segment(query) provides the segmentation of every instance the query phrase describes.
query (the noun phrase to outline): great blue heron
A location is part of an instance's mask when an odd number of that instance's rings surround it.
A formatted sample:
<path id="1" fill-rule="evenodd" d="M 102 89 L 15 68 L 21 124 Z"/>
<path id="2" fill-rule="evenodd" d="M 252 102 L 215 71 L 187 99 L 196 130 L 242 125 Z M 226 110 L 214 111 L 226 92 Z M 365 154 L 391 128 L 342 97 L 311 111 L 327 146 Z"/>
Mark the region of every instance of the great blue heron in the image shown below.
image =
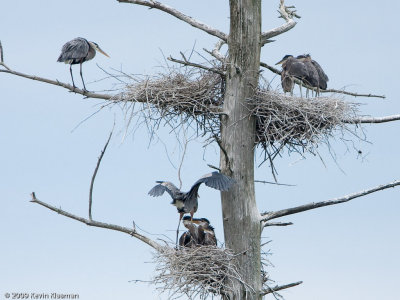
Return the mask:
<path id="1" fill-rule="evenodd" d="M 296 57 L 299 59 L 306 64 L 306 65 L 314 75 L 318 76 L 318 82 L 314 81 L 309 82 L 312 87 L 316 87 L 317 89 L 317 94 L 319 94 L 319 89 L 326 90 L 327 88 L 327 83 L 329 80 L 328 76 L 326 74 L 323 70 L 321 66 L 316 61 L 311 58 L 310 54 L 303 54 L 305 55 L 300 55 Z"/>
<path id="2" fill-rule="evenodd" d="M 205 175 L 195 182 L 191 188 L 188 192 L 183 192 L 178 189 L 173 183 L 166 181 L 156 181 L 158 184 L 151 189 L 148 194 L 154 197 L 162 195 L 165 191 L 169 193 L 173 200 L 171 204 L 175 206 L 180 214 L 177 232 L 177 239 L 179 232 L 179 225 L 182 218 L 185 213 L 190 213 L 192 220 L 193 218 L 193 214 L 197 211 L 198 207 L 198 189 L 203 182 L 205 185 L 221 191 L 227 191 L 232 185 L 235 181 L 231 178 L 218 172 L 213 172 Z"/>
<path id="3" fill-rule="evenodd" d="M 80 37 L 79 37 L 70 41 L 63 45 L 60 56 L 58 58 L 57 62 L 63 62 L 70 65 L 70 72 L 72 80 L 73 85 L 74 89 L 76 87 L 74 81 L 72 71 L 72 64 L 80 64 L 80 74 L 83 85 L 85 91 L 86 89 L 85 84 L 82 75 L 82 63 L 86 61 L 91 60 L 96 55 L 96 51 L 98 51 L 104 55 L 108 57 L 110 56 L 104 52 L 98 45 L 97 43 L 92 42 Z"/>
<path id="4" fill-rule="evenodd" d="M 304 62 L 297 58 L 293 57 L 293 55 L 285 55 L 280 61 L 275 64 L 277 65 L 282 63 L 281 82 L 284 92 L 289 92 L 293 95 L 294 82 L 294 78 L 300 79 L 300 80 L 308 82 L 311 80 L 318 80 L 317 73 L 311 75 L 310 70 Z M 301 91 L 301 84 L 300 89 Z"/>
<path id="5" fill-rule="evenodd" d="M 210 225 L 210 221 L 206 218 L 202 218 L 200 219 L 193 220 L 194 224 L 198 224 L 199 237 L 200 235 L 199 241 L 200 241 L 202 245 L 215 246 L 217 245 L 217 241 L 214 230 L 214 227 Z"/>
<path id="6" fill-rule="evenodd" d="M 217 245 L 217 241 L 215 236 L 214 229 L 210 224 L 209 220 L 205 218 L 195 218 L 191 219 L 189 216 L 185 216 L 182 221 L 184 225 L 188 230 L 182 234 L 179 240 L 179 245 L 182 247 L 194 247 L 200 245 L 210 245 L 215 246 Z"/>
<path id="7" fill-rule="evenodd" d="M 182 247 L 193 247 L 199 244 L 199 235 L 198 228 L 194 223 L 194 218 L 192 221 L 190 216 L 184 216 L 182 221 L 184 226 L 189 230 L 185 232 L 184 232 L 179 239 L 179 245 Z"/>

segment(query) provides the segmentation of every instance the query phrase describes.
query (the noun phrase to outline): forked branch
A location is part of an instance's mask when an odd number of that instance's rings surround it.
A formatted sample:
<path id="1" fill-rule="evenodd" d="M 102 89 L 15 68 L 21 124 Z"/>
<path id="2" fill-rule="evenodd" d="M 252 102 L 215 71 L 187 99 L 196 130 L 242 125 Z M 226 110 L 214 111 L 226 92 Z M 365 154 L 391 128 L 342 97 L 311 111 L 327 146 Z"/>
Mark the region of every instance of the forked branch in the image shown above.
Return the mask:
<path id="1" fill-rule="evenodd" d="M 164 4 L 157 1 L 147 0 L 149 1 L 143 0 L 117 0 L 118 2 L 135 4 L 149 7 L 150 8 L 154 8 L 165 12 L 189 24 L 194 27 L 204 31 L 225 41 L 227 41 L 228 36 L 220 30 L 213 28 L 208 25 L 201 22 L 191 17 L 184 14 L 176 9 Z"/>
<path id="2" fill-rule="evenodd" d="M 269 220 L 279 218 L 285 216 L 294 214 L 314 209 L 321 207 L 333 205 L 342 203 L 347 202 L 353 199 L 360 197 L 379 191 L 389 188 L 392 188 L 396 186 L 400 185 L 400 180 L 397 180 L 390 183 L 382 185 L 366 190 L 360 192 L 347 195 L 343 197 L 314 203 L 311 203 L 295 207 L 281 210 L 273 212 L 266 212 L 261 215 L 261 222 L 266 222 Z"/>
<path id="3" fill-rule="evenodd" d="M 294 6 L 289 7 L 285 7 L 284 0 L 280 0 L 280 4 L 278 12 L 280 13 L 280 17 L 284 19 L 286 23 L 280 26 L 263 33 L 262 34 L 261 41 L 262 45 L 264 45 L 269 42 L 271 42 L 269 39 L 276 36 L 288 31 L 294 27 L 297 23 L 293 20 L 294 17 L 299 18 L 301 17 L 297 15 L 295 10 L 293 10 Z"/>
<path id="4" fill-rule="evenodd" d="M 299 285 L 303 283 L 302 281 L 298 281 L 298 282 L 288 284 L 279 286 L 278 284 L 277 286 L 270 288 L 264 289 L 261 293 L 262 296 L 272 293 L 274 293 L 280 290 L 281 290 L 293 287 Z"/>
<path id="5" fill-rule="evenodd" d="M 147 237 L 136 232 L 135 228 L 130 228 L 124 227 L 117 225 L 105 223 L 97 221 L 91 220 L 77 216 L 61 209 L 41 201 L 37 199 L 34 192 L 31 194 L 32 198 L 31 202 L 36 203 L 47 208 L 64 216 L 78 221 L 90 226 L 98 227 L 121 232 L 128 234 L 138 239 L 147 244 L 153 248 L 158 251 L 162 251 L 164 247 Z"/>

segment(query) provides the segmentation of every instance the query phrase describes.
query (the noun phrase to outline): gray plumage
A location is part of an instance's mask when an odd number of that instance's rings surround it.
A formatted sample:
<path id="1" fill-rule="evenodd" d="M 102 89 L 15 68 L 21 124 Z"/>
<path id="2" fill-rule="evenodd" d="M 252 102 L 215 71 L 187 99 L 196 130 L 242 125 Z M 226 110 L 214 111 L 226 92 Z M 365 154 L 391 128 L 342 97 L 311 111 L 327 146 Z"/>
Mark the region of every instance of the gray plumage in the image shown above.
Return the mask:
<path id="1" fill-rule="evenodd" d="M 188 248 L 194 247 L 200 244 L 199 237 L 198 227 L 193 223 L 190 221 L 190 217 L 184 217 L 183 222 L 184 226 L 189 230 L 185 232 L 184 232 L 179 239 L 179 245 L 182 247 L 190 247 Z"/>
<path id="2" fill-rule="evenodd" d="M 214 230 L 214 227 L 210 225 L 210 224 L 209 220 L 205 218 L 200 218 L 200 222 L 196 222 L 194 223 L 199 224 L 198 229 L 200 238 L 199 239 L 202 244 L 202 245 L 211 246 L 217 246 L 217 241 Z"/>
<path id="3" fill-rule="evenodd" d="M 311 59 L 312 64 L 313 64 L 316 69 L 318 73 L 319 79 L 319 88 L 325 90 L 327 89 L 327 83 L 329 80 L 328 76 L 326 74 L 323 70 L 321 66 L 316 61 Z"/>
<path id="4" fill-rule="evenodd" d="M 215 236 L 214 229 L 210 224 L 210 222 L 205 218 L 200 219 L 196 218 L 191 219 L 188 215 L 183 218 L 183 225 L 189 230 L 182 234 L 179 240 L 179 245 L 182 247 L 194 247 L 203 245 L 210 246 L 217 246 L 217 241 Z"/>
<path id="5" fill-rule="evenodd" d="M 306 64 L 301 60 L 290 55 L 285 55 L 282 60 L 275 64 L 282 64 L 281 81 L 282 87 L 284 92 L 288 92 L 293 93 L 294 82 L 294 78 L 299 79 L 308 83 L 310 83 L 310 81 L 315 82 L 315 80 L 318 80 L 318 76 L 314 67 L 310 68 L 310 66 Z"/>
<path id="6" fill-rule="evenodd" d="M 198 189 L 203 182 L 207 186 L 222 191 L 227 191 L 231 187 L 234 182 L 235 181 L 231 178 L 218 172 L 213 172 L 205 175 L 195 182 L 191 188 L 188 192 L 183 192 L 178 189 L 173 183 L 165 181 L 157 181 L 158 184 L 151 189 L 148 194 L 155 197 L 160 196 L 165 192 L 168 192 L 173 200 L 171 203 L 172 204 L 177 207 L 178 212 L 181 213 L 181 217 L 186 213 L 190 213 L 192 216 L 197 211 L 198 205 Z"/>
<path id="7" fill-rule="evenodd" d="M 63 45 L 61 52 L 57 60 L 59 62 L 63 62 L 70 65 L 70 72 L 74 88 L 76 87 L 74 83 L 72 72 L 72 64 L 80 64 L 80 73 L 83 85 L 85 91 L 86 89 L 85 84 L 82 75 L 82 63 L 89 60 L 93 59 L 96 55 L 96 51 L 98 51 L 108 57 L 110 57 L 95 43 L 87 40 L 83 38 L 78 37 L 70 41 Z"/>
<path id="8" fill-rule="evenodd" d="M 311 86 L 316 87 L 320 89 L 326 90 L 327 88 L 327 83 L 329 80 L 328 76 L 326 74 L 321 67 L 318 62 L 317 62 L 311 58 L 310 54 L 305 54 L 303 55 L 299 55 L 297 58 L 303 61 L 313 73 L 313 76 L 316 76 L 318 79 L 318 83 L 314 81 L 309 82 Z"/>

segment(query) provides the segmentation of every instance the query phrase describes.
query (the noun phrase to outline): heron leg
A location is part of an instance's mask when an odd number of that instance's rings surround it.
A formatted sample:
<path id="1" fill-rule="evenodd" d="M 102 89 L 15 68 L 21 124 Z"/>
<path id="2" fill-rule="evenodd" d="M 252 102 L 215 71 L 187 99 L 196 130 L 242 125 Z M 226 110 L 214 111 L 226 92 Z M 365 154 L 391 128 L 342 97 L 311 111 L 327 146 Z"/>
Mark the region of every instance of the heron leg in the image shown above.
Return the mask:
<path id="1" fill-rule="evenodd" d="M 185 213 L 181 212 L 180 215 L 179 221 L 176 234 L 176 248 L 178 248 L 178 242 L 179 230 L 180 224 L 184 214 Z"/>
<path id="2" fill-rule="evenodd" d="M 70 64 L 70 73 L 73 85 L 74 88 L 76 88 L 75 84 L 74 83 L 73 75 L 72 70 L 72 64 Z"/>
<path id="3" fill-rule="evenodd" d="M 82 63 L 80 63 L 80 75 L 82 80 L 83 86 L 85 91 L 87 91 L 86 87 L 85 86 L 84 80 L 82 74 Z"/>
<path id="4" fill-rule="evenodd" d="M 299 84 L 300 94 L 301 98 L 303 98 L 302 93 L 302 83 Z"/>

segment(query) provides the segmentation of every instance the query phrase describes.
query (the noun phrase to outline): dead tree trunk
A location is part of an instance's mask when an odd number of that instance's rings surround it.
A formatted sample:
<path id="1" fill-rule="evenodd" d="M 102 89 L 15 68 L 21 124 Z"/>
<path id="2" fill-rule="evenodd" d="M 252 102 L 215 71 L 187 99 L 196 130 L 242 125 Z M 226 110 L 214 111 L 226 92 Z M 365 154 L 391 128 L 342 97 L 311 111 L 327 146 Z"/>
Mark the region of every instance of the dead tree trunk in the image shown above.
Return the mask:
<path id="1" fill-rule="evenodd" d="M 221 169 L 236 180 L 237 184 L 228 192 L 222 192 L 222 204 L 224 228 L 226 247 L 231 249 L 236 253 L 241 253 L 238 257 L 238 268 L 243 280 L 251 286 L 251 291 L 237 281 L 232 288 L 234 292 L 228 299 L 260 299 L 259 293 L 261 289 L 260 235 L 261 231 L 259 213 L 256 205 L 254 185 L 254 158 L 255 136 L 255 118 L 249 114 L 249 109 L 246 100 L 253 96 L 258 83 L 261 44 L 260 40 L 261 32 L 261 2 L 252 0 L 230 0 L 230 32 L 228 40 L 229 54 L 227 65 L 226 88 L 224 103 L 224 111 L 228 114 L 222 118 L 221 127 Z"/>

